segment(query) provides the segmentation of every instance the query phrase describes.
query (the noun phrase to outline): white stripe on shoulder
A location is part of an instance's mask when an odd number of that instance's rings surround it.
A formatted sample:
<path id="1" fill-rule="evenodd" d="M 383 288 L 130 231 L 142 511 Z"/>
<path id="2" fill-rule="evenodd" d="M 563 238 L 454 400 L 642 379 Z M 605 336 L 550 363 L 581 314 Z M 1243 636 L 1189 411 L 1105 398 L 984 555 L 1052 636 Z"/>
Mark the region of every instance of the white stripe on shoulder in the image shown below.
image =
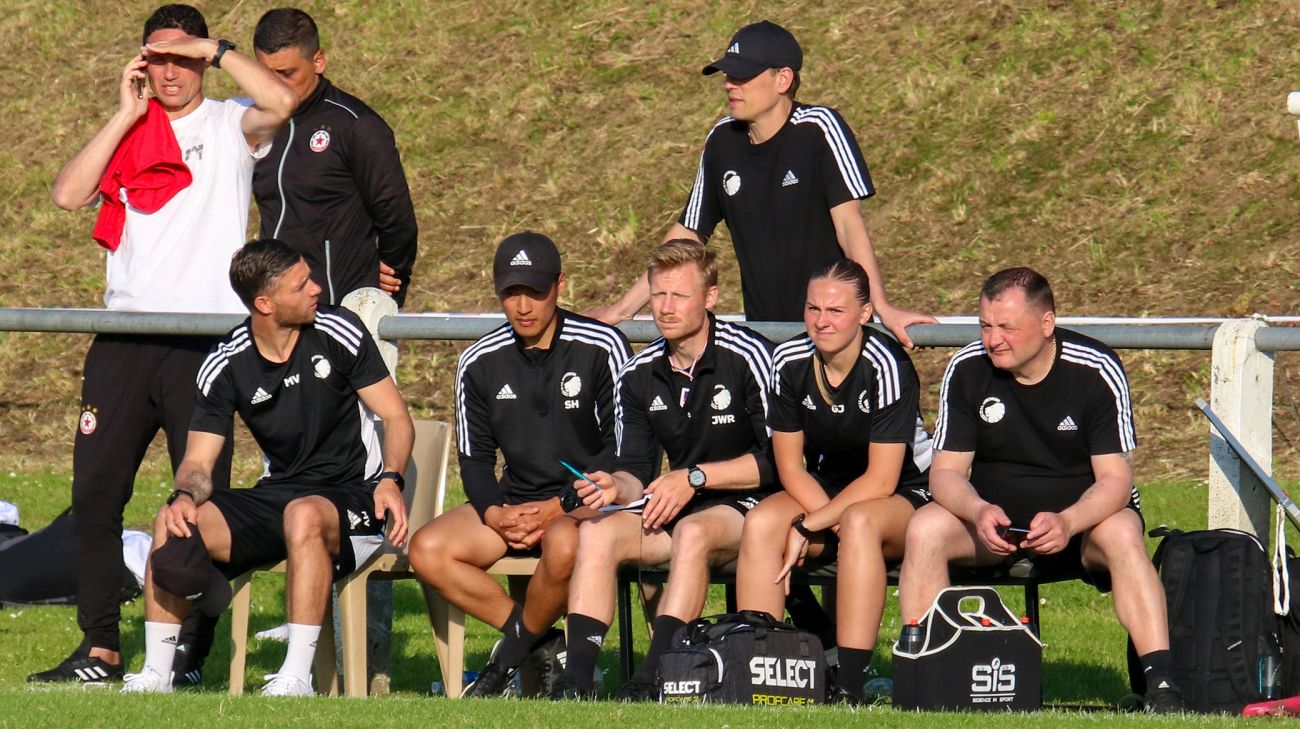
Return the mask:
<path id="1" fill-rule="evenodd" d="M 326 98 L 322 100 L 327 102 L 345 110 L 354 117 L 354 119 L 360 118 L 356 111 L 345 105 L 336 101 Z"/>
<path id="2" fill-rule="evenodd" d="M 1061 359 L 1095 369 L 1110 390 L 1115 400 L 1117 415 L 1117 427 L 1123 452 L 1134 450 L 1136 446 L 1136 441 L 1129 387 L 1121 365 L 1113 355 L 1108 352 L 1089 346 L 1071 342 L 1062 342 Z"/>
<path id="3" fill-rule="evenodd" d="M 596 344 L 606 349 L 612 357 L 616 359 L 619 366 L 631 355 L 630 348 L 618 330 L 603 323 L 579 321 L 567 317 L 563 320 L 561 334 L 562 339 L 567 334 L 577 337 L 586 337 L 590 343 Z"/>
<path id="4" fill-rule="evenodd" d="M 314 328 L 328 335 L 337 341 L 354 356 L 358 353 L 362 340 L 362 332 L 343 317 L 330 314 L 318 314 L 314 324 Z"/>
<path id="5" fill-rule="evenodd" d="M 867 197 L 873 193 L 853 152 L 851 144 L 838 119 L 828 108 L 820 106 L 809 106 L 798 109 L 791 118 L 792 123 L 814 123 L 820 127 L 827 143 L 831 150 L 845 184 L 849 191 L 858 198 Z"/>
<path id="6" fill-rule="evenodd" d="M 651 363 L 663 356 L 666 351 L 666 342 L 661 338 L 653 342 L 627 360 L 618 373 L 620 379 L 626 374 L 640 367 Z"/>
<path id="7" fill-rule="evenodd" d="M 465 350 L 461 355 L 457 365 L 454 389 L 454 397 L 456 405 L 456 427 L 458 446 L 461 453 L 472 454 L 466 410 L 464 388 L 465 375 L 469 366 L 482 357 L 513 344 L 513 331 L 507 322 L 482 337 Z"/>
<path id="8" fill-rule="evenodd" d="M 780 394 L 780 372 L 793 363 L 810 358 L 815 350 L 815 345 L 806 335 L 778 345 L 773 354 L 774 365 L 769 385 L 769 389 L 775 393 Z"/>
<path id="9" fill-rule="evenodd" d="M 715 340 L 718 346 L 737 353 L 745 362 L 759 387 L 760 397 L 764 413 L 769 413 L 767 392 L 772 380 L 773 370 L 771 355 L 765 345 L 751 331 L 723 322 L 718 322 L 715 331 Z"/>
<path id="10" fill-rule="evenodd" d="M 875 336 L 865 336 L 862 354 L 871 364 L 876 371 L 877 409 L 883 409 L 897 401 L 901 396 L 901 380 L 898 361 L 893 352 Z"/>
<path id="11" fill-rule="evenodd" d="M 704 150 L 707 149 L 708 142 L 716 129 L 732 121 L 732 117 L 726 116 L 719 120 L 709 131 L 702 149 L 695 179 L 688 201 L 684 218 L 684 226 L 692 230 L 698 230 L 700 223 L 700 212 L 703 202 L 705 180 L 703 171 L 704 159 Z"/>
<path id="12" fill-rule="evenodd" d="M 985 350 L 982 341 L 975 341 L 958 350 L 952 357 L 946 367 L 941 383 L 939 398 L 939 409 L 936 420 L 933 438 L 934 450 L 944 450 L 949 419 L 949 393 L 950 383 L 958 365 L 967 360 L 985 355 Z"/>
<path id="13" fill-rule="evenodd" d="M 253 341 L 246 327 L 240 326 L 232 335 L 231 341 L 222 343 L 207 357 L 202 365 L 196 378 L 196 384 L 204 396 L 208 395 L 212 384 L 229 363 L 233 356 L 253 346 Z"/>

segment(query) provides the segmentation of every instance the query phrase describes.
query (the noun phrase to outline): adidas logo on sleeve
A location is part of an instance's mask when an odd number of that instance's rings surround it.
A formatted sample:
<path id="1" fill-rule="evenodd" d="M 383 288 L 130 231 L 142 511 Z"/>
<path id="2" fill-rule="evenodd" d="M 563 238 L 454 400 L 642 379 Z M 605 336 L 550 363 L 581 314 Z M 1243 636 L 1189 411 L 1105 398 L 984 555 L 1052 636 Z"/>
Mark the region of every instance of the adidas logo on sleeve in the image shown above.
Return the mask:
<path id="1" fill-rule="evenodd" d="M 1058 425 L 1057 430 L 1060 431 L 1078 431 L 1079 429 L 1072 417 L 1067 415 Z"/>
<path id="2" fill-rule="evenodd" d="M 499 391 L 496 396 L 496 400 L 511 400 L 518 399 L 516 395 L 508 384 L 505 384 Z"/>

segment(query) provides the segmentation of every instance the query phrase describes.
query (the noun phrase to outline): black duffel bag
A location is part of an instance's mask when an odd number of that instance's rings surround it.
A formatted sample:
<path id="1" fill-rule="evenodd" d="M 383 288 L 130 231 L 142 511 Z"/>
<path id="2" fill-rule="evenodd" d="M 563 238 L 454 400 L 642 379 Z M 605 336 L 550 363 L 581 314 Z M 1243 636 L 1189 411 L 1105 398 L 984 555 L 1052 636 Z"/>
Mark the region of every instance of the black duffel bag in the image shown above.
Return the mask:
<path id="1" fill-rule="evenodd" d="M 816 636 L 759 611 L 743 611 L 697 619 L 680 628 L 673 640 L 673 648 L 662 655 L 658 666 L 662 703 L 731 703 L 773 705 L 802 705 L 823 703 L 825 699 L 826 660 L 821 643 Z"/>

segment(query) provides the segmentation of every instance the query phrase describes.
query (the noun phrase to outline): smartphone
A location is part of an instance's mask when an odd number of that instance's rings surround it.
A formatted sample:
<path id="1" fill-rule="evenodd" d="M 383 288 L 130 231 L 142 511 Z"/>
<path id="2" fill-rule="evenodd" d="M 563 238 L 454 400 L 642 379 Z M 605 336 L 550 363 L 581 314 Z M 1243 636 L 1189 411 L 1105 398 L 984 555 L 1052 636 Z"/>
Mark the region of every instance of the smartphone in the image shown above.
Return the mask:
<path id="1" fill-rule="evenodd" d="M 1004 528 L 1000 534 L 1003 540 L 1013 544 L 1018 544 L 1026 538 L 1030 530 L 1024 527 L 1010 526 Z"/>
<path id="2" fill-rule="evenodd" d="M 142 77 L 137 77 L 132 80 L 138 99 L 144 99 L 144 91 L 145 79 Z"/>

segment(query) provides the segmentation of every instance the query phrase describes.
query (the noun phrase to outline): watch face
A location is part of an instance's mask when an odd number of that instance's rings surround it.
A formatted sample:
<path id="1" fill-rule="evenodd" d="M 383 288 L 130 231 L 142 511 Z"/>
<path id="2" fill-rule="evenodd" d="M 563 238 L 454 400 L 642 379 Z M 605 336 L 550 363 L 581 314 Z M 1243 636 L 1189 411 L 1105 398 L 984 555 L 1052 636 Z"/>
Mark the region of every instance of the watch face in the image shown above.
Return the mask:
<path id="1" fill-rule="evenodd" d="M 697 489 L 704 486 L 706 482 L 706 477 L 703 471 L 698 468 L 693 468 L 688 471 L 688 484 Z"/>

